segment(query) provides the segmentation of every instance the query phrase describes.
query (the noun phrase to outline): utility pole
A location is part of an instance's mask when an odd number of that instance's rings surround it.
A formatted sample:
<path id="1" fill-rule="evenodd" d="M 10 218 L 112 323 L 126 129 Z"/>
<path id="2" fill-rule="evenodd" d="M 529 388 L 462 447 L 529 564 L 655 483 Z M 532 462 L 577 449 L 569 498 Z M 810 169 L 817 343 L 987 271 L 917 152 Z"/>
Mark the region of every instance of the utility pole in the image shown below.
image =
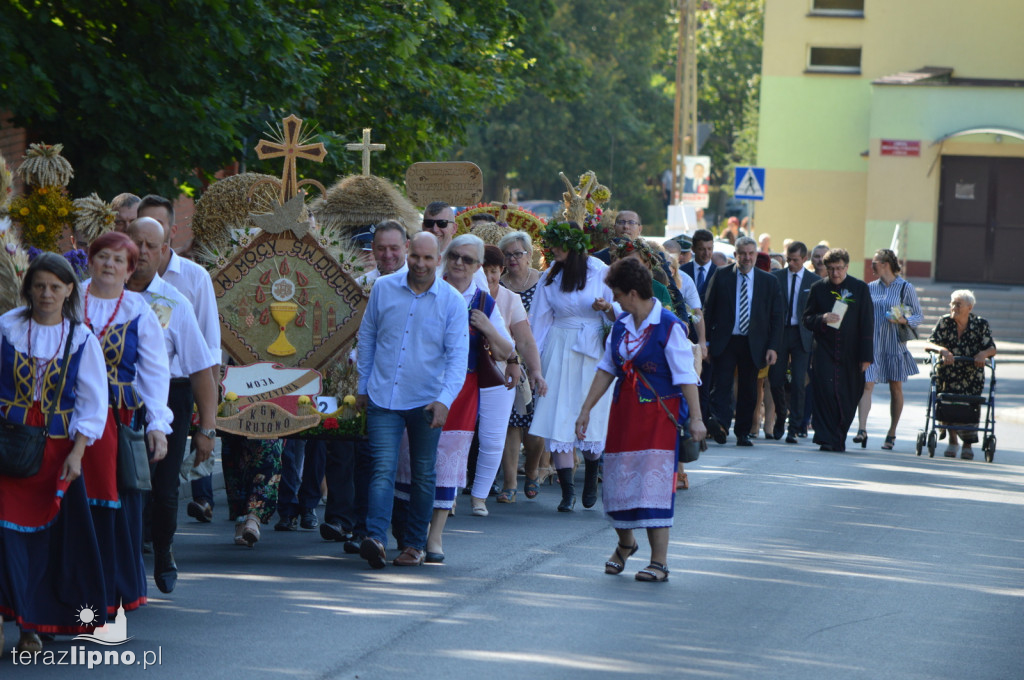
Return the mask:
<path id="1" fill-rule="evenodd" d="M 697 89 L 696 66 L 696 0 L 679 0 L 678 5 L 679 24 L 678 35 L 673 133 L 672 170 L 672 203 L 677 204 L 681 199 L 684 171 L 682 157 L 696 152 L 697 136 Z"/>

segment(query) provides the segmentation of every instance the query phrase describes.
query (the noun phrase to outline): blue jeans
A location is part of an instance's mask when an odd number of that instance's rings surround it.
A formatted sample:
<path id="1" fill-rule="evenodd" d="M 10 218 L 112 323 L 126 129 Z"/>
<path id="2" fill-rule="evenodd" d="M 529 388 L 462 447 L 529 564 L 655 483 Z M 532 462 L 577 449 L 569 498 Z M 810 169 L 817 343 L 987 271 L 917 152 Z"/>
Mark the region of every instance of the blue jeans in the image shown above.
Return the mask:
<path id="1" fill-rule="evenodd" d="M 428 527 L 432 515 L 435 492 L 437 446 L 442 428 L 430 428 L 432 414 L 421 407 L 405 410 L 389 410 L 376 405 L 371 400 L 367 409 L 367 426 L 370 448 L 370 472 L 366 520 L 367 536 L 387 544 L 386 532 L 391 521 L 399 448 L 403 431 L 407 431 L 410 449 L 411 485 L 409 508 L 405 531 L 405 546 L 425 550 Z"/>

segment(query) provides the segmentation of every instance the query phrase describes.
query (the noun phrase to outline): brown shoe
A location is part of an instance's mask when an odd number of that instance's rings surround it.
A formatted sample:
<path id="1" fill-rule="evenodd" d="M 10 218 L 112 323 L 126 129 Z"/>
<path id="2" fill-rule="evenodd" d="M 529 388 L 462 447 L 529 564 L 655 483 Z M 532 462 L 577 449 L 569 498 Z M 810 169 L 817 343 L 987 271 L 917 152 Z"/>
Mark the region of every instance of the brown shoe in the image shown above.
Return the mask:
<path id="1" fill-rule="evenodd" d="M 410 547 L 406 547 L 392 563 L 396 566 L 420 566 L 424 563 L 425 555 L 424 551 Z"/>

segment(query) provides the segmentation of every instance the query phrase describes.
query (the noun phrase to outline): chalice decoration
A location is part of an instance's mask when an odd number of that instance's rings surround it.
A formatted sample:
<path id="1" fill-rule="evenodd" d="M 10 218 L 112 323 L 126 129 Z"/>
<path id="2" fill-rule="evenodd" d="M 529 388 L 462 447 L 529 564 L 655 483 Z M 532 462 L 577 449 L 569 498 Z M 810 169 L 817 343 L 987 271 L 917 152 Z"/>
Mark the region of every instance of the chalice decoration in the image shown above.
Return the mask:
<path id="1" fill-rule="evenodd" d="M 295 319 L 298 309 L 298 305 L 290 300 L 295 296 L 295 284 L 287 278 L 280 278 L 273 283 L 272 289 L 272 296 L 276 301 L 269 305 L 271 316 L 278 325 L 280 331 L 278 337 L 267 347 L 267 352 L 275 356 L 289 356 L 296 353 L 296 349 L 286 337 L 286 326 Z"/>

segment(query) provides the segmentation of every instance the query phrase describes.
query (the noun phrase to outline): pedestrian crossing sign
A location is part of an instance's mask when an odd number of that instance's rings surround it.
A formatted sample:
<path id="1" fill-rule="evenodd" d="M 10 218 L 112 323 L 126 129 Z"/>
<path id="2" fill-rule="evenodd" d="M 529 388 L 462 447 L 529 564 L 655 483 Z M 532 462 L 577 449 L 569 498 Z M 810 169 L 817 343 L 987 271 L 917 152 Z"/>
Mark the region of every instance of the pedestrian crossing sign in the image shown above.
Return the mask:
<path id="1" fill-rule="evenodd" d="M 748 200 L 764 200 L 765 175 L 765 171 L 764 167 L 738 166 L 735 169 L 734 192 L 734 198 Z"/>

